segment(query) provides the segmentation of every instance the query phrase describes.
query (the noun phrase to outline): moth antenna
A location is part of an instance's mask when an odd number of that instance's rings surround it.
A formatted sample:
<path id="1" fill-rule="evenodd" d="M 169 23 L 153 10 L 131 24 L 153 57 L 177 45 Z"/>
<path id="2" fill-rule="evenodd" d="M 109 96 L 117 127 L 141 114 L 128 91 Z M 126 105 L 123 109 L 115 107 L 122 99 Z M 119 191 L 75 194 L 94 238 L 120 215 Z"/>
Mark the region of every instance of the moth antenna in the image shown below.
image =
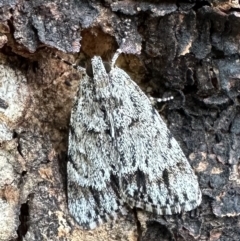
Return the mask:
<path id="1" fill-rule="evenodd" d="M 114 55 L 111 62 L 111 68 L 113 68 L 117 59 L 122 52 L 121 48 L 120 50 L 119 48 Z"/>
<path id="2" fill-rule="evenodd" d="M 86 72 L 86 69 L 76 64 L 74 64 L 62 58 L 56 54 L 53 54 L 53 57 L 61 61 L 62 62 L 63 62 L 68 65 L 77 70 L 81 72 Z"/>
<path id="3" fill-rule="evenodd" d="M 153 105 L 154 104 L 163 102 L 167 102 L 172 100 L 175 98 L 173 96 L 162 98 L 155 98 L 150 96 L 149 98 Z"/>

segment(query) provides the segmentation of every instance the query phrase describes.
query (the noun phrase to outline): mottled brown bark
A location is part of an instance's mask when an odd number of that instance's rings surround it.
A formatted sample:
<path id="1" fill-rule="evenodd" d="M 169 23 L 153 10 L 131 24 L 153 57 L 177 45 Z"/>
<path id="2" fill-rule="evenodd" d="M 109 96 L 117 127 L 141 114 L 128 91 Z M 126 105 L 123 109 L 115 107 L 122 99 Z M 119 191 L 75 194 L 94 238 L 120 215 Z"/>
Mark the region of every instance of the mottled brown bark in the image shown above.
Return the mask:
<path id="1" fill-rule="evenodd" d="M 54 1 L 37 0 L 33 1 L 0 0 L 0 45 L 1 49 L 0 82 L 0 211 L 0 240 L 23 240 L 27 241 L 44 240 L 209 240 L 239 240 L 240 188 L 239 166 L 240 148 L 240 125 L 239 102 L 240 74 L 239 51 L 240 7 L 237 1 L 218 0 L 200 1 L 147 1 L 143 2 L 131 1 L 90 1 L 86 0 Z M 149 94 L 154 97 L 174 96 L 174 100 L 166 104 L 159 104 L 158 108 L 172 133 L 180 144 L 190 163 L 198 176 L 203 196 L 202 204 L 197 210 L 179 215 L 164 217 L 154 217 L 141 211 L 129 211 L 129 215 L 90 231 L 82 231 L 67 211 L 66 184 L 66 157 L 68 142 L 68 126 L 71 108 L 81 74 L 55 59 L 51 53 L 55 53 L 73 63 L 77 61 L 83 66 L 95 55 L 101 55 L 107 62 L 120 45 L 124 52 L 118 60 L 117 65 L 122 68 Z M 130 29 L 125 23 L 127 19 L 131 19 Z"/>

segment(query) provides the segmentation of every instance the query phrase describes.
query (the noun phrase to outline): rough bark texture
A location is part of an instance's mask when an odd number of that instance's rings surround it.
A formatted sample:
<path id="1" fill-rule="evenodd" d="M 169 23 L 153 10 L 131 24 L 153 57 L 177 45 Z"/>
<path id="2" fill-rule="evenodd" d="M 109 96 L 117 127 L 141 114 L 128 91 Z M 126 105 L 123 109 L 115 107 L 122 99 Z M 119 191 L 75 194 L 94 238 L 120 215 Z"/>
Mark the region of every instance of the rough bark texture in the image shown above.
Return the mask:
<path id="1" fill-rule="evenodd" d="M 240 116 L 239 112 L 240 66 L 239 58 L 240 18 L 238 1 L 223 0 L 195 1 L 109 1 L 71 0 L 67 1 L 37 0 L 32 1 L 0 0 L 0 45 L 1 49 L 0 82 L 0 144 L 0 240 L 23 240 L 27 241 L 44 240 L 195 240 L 239 240 L 240 188 L 239 162 L 240 158 Z M 169 128 L 180 144 L 190 163 L 198 176 L 203 195 L 202 204 L 197 210 L 179 215 L 157 218 L 140 211 L 129 211 L 129 215 L 90 231 L 82 231 L 68 213 L 66 194 L 66 157 L 68 142 L 68 124 L 73 101 L 81 75 L 52 57 L 52 51 L 71 62 L 77 61 L 83 64 L 95 55 L 101 55 L 105 60 L 109 60 L 119 45 L 126 52 L 118 59 L 118 66 L 124 69 L 146 92 L 155 97 L 174 96 L 174 101 L 158 106 L 160 113 L 168 124 Z M 127 19 L 131 19 L 130 30 L 125 23 Z"/>

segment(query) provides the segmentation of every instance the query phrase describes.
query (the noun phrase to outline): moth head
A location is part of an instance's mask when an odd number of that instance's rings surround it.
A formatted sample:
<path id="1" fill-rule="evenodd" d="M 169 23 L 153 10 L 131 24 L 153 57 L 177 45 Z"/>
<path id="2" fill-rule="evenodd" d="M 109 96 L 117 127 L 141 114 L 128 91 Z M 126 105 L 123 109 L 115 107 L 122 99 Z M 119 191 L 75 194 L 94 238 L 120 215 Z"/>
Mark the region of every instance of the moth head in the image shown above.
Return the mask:
<path id="1" fill-rule="evenodd" d="M 111 67 L 110 63 L 106 62 L 107 61 L 102 61 L 101 57 L 96 56 L 92 59 L 91 63 L 88 63 L 86 67 L 86 72 L 89 77 L 93 78 L 94 74 L 93 67 L 94 66 L 96 72 L 98 68 L 99 70 L 103 64 L 106 73 L 109 73 L 111 71 Z"/>

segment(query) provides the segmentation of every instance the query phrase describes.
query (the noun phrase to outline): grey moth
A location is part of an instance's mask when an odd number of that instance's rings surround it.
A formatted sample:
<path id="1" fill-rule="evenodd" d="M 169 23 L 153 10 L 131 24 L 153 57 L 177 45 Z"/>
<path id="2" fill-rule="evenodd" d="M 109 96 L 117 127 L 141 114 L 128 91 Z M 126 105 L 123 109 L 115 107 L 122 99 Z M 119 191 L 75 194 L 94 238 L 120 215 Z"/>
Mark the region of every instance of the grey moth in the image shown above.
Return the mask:
<path id="1" fill-rule="evenodd" d="M 181 148 L 168 129 L 166 125 L 152 105 L 149 99 L 127 73 L 115 66 L 115 62 L 121 52 L 119 50 L 113 57 L 110 68 L 105 68 L 102 59 L 96 56 L 91 59 L 92 69 L 92 77 L 85 73 L 80 83 L 75 102 L 72 109 L 70 125 L 67 172 L 68 184 L 68 203 L 69 211 L 81 227 L 88 229 L 92 229 L 109 220 L 117 217 L 118 213 L 123 212 L 125 205 L 138 208 L 161 215 L 168 215 L 191 210 L 197 207 L 201 201 L 201 193 L 197 179 Z"/>

